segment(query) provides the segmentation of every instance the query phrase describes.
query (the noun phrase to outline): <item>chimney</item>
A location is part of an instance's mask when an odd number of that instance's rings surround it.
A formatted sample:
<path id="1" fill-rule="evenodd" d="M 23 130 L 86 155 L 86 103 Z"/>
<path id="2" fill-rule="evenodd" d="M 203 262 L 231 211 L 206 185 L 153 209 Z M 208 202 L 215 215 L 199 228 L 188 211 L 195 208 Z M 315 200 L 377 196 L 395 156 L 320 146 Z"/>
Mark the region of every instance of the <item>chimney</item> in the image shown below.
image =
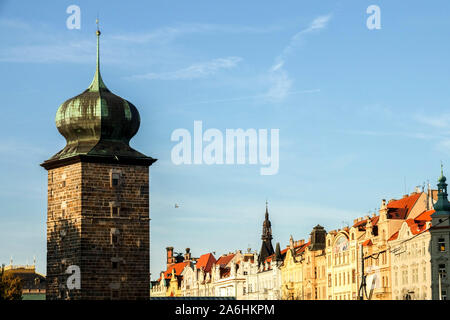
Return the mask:
<path id="1" fill-rule="evenodd" d="M 186 253 L 184 255 L 184 260 L 186 261 L 190 261 L 191 259 L 191 257 L 190 248 L 186 248 Z"/>
<path id="2" fill-rule="evenodd" d="M 175 258 L 173 252 L 174 248 L 172 247 L 166 247 L 167 255 L 167 267 L 171 266 L 170 265 L 175 263 Z"/>

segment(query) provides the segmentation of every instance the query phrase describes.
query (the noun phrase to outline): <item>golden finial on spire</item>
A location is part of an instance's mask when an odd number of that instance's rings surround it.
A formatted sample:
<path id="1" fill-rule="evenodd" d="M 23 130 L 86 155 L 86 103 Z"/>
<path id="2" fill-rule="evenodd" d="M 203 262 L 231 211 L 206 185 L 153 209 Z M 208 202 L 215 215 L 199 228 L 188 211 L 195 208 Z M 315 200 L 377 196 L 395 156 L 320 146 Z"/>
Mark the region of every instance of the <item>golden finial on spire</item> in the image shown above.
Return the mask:
<path id="1" fill-rule="evenodd" d="M 101 33 L 99 29 L 99 21 L 98 16 L 96 20 L 97 27 L 97 31 L 96 32 L 97 36 L 100 36 Z"/>

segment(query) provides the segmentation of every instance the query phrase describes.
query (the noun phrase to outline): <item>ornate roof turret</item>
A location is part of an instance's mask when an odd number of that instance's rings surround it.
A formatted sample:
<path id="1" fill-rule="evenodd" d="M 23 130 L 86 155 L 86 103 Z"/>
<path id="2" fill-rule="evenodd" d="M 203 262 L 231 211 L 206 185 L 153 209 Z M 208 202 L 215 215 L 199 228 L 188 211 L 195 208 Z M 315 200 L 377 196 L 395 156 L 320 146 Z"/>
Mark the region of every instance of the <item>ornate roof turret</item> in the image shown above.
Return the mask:
<path id="1" fill-rule="evenodd" d="M 448 198 L 447 187 L 446 178 L 443 173 L 443 166 L 441 162 L 441 176 L 439 177 L 437 187 L 438 185 L 438 198 L 435 204 L 434 203 L 435 214 L 434 212 L 432 216 L 444 215 L 450 215 L 450 201 L 449 203 Z"/>
<path id="2" fill-rule="evenodd" d="M 100 38 L 101 32 L 97 28 L 97 58 L 95 75 L 89 87 L 82 93 L 64 102 L 57 110 L 55 121 L 58 130 L 66 139 L 67 145 L 50 159 L 43 163 L 43 167 L 48 167 L 56 161 L 67 159 L 77 156 L 84 157 L 97 157 L 116 159 L 117 161 L 125 159 L 133 159 L 151 165 L 155 160 L 135 150 L 129 146 L 129 141 L 138 131 L 140 124 L 140 116 L 136 107 L 130 102 L 112 93 L 106 86 L 101 76 L 100 69 Z"/>

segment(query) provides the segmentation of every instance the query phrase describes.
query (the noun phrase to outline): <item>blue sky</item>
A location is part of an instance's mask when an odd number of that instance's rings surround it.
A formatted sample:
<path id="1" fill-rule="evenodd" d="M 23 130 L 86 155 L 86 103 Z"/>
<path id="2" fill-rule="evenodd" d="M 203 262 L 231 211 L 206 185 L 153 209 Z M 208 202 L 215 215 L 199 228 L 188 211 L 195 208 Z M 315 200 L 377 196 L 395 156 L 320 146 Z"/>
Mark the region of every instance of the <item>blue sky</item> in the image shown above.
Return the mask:
<path id="1" fill-rule="evenodd" d="M 433 187 L 439 174 L 440 159 L 446 164 L 450 151 L 450 61 L 449 57 L 450 5 L 448 1 L 435 1 L 430 5 L 423 1 L 315 1 L 259 1 L 35 1 L 0 1 L 0 92 L 2 99 L 2 118 L 0 150 L 0 262 L 7 264 L 12 255 L 15 264 L 31 263 L 36 255 L 38 270 L 45 273 L 46 171 L 38 165 L 66 145 L 55 126 L 54 117 L 58 106 L 67 99 L 80 93 L 90 84 L 95 68 L 95 17 L 100 14 L 102 35 L 101 44 L 102 74 L 108 88 L 137 105 L 141 116 L 141 127 L 131 144 L 138 150 L 159 160 L 151 168 L 151 271 L 154 279 L 164 266 L 165 247 L 171 245 L 178 252 L 189 246 L 194 256 L 214 251 L 218 254 L 245 248 L 259 249 L 265 202 L 267 197 L 275 242 L 286 245 L 291 234 L 297 239 L 305 238 L 318 222 L 328 230 L 341 227 L 377 208 L 382 198 L 398 198 L 429 180 Z M 280 165 L 278 175 L 260 176 L 259 165 L 174 165 L 169 157 L 174 143 L 169 139 L 174 129 L 185 128 L 192 132 L 194 120 L 202 120 L 204 129 L 280 129 Z M 66 8 L 73 3 L 81 7 L 81 30 L 66 29 Z M 366 9 L 371 3 L 381 7 L 381 30 L 368 30 Z"/>

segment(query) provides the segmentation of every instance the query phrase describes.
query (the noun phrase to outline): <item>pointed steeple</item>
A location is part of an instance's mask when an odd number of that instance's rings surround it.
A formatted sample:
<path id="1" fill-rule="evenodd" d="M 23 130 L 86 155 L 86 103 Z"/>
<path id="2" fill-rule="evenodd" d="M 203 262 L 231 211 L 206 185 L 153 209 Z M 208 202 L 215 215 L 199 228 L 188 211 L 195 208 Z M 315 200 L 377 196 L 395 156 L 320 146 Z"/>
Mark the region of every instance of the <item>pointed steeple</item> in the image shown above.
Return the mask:
<path id="1" fill-rule="evenodd" d="M 266 199 L 266 206 L 265 219 L 268 220 L 268 214 L 269 216 L 268 209 L 268 202 Z"/>
<path id="2" fill-rule="evenodd" d="M 268 203 L 266 200 L 266 208 L 265 215 L 265 219 L 263 223 L 263 227 L 262 238 L 263 241 L 270 240 L 268 241 L 272 240 L 271 221 L 270 223 L 269 216 L 268 207 Z"/>
<path id="3" fill-rule="evenodd" d="M 261 239 L 262 239 L 262 244 L 259 256 L 258 261 L 259 264 L 264 263 L 267 257 L 271 256 L 274 252 L 273 247 L 271 241 L 273 239 L 272 236 L 271 223 L 269 219 L 268 204 L 267 200 L 266 203 L 265 219 L 263 223 L 263 227 Z"/>
<path id="4" fill-rule="evenodd" d="M 100 37 L 101 33 L 99 29 L 99 21 L 97 18 L 96 22 L 97 26 L 96 34 L 97 36 L 97 46 L 96 65 L 96 69 L 94 77 L 88 89 L 88 91 L 94 92 L 96 91 L 100 91 L 100 89 L 108 90 L 102 79 L 100 71 Z"/>
<path id="5" fill-rule="evenodd" d="M 282 254 L 281 256 L 280 243 L 278 242 L 276 243 L 275 256 L 275 261 L 279 262 L 283 261 Z"/>

